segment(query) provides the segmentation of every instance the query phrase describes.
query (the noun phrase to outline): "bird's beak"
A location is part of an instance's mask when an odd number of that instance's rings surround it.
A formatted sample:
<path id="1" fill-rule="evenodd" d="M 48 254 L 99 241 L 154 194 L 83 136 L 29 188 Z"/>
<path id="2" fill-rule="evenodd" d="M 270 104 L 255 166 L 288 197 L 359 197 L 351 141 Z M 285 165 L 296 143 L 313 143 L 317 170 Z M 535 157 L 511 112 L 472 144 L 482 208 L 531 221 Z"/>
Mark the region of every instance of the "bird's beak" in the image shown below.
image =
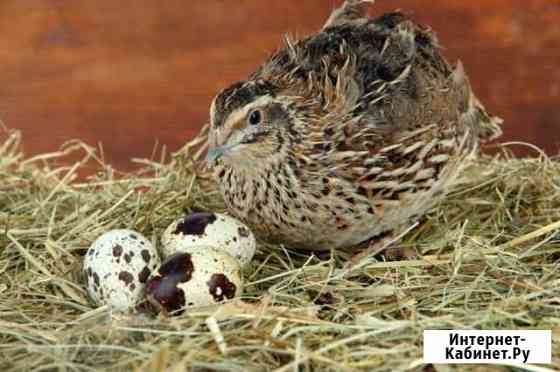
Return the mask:
<path id="1" fill-rule="evenodd" d="M 238 144 L 231 144 L 229 145 L 224 145 L 209 149 L 206 158 L 207 163 L 211 165 L 215 163 L 215 161 L 228 152 Z"/>

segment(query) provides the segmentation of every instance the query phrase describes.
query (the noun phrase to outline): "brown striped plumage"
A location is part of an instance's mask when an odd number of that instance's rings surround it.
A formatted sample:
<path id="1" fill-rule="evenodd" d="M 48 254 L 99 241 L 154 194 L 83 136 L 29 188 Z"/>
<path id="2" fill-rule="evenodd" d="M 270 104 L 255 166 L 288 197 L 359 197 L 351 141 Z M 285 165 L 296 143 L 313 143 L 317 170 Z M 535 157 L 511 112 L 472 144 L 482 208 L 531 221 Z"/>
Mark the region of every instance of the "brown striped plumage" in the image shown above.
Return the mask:
<path id="1" fill-rule="evenodd" d="M 295 247 L 310 249 L 327 249 L 351 246 L 381 234 L 390 232 L 418 218 L 442 198 L 463 167 L 468 156 L 475 153 L 480 139 L 492 139 L 500 134 L 499 119 L 488 115 L 473 93 L 460 61 L 453 69 L 439 54 L 435 37 L 429 28 L 415 24 L 401 13 L 389 13 L 373 19 L 366 17 L 367 0 L 350 0 L 332 14 L 321 32 L 296 42 L 286 38 L 285 47 L 274 55 L 245 81 L 237 83 L 221 92 L 212 103 L 209 159 L 227 205 L 232 214 L 249 224 L 261 237 Z"/>

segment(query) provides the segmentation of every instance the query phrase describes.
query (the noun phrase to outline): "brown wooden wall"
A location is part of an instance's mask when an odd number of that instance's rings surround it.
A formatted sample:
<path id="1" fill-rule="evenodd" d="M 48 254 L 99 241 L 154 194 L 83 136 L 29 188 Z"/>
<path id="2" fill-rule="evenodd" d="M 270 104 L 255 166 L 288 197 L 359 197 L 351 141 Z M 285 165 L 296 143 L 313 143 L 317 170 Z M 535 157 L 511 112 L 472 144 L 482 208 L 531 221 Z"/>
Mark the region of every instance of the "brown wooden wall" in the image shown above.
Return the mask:
<path id="1" fill-rule="evenodd" d="M 236 1 L 214 0 L 101 0 L 91 1 L 47 0 L 1 0 L 0 8 L 0 117 L 7 126 L 24 130 L 26 150 L 29 154 L 54 150 L 60 143 L 72 138 L 81 138 L 91 144 L 102 141 L 108 158 L 116 167 L 128 167 L 128 158 L 148 156 L 156 140 L 174 150 L 186 141 L 207 119 L 208 106 L 214 94 L 231 82 L 244 77 L 280 44 L 283 32 L 302 35 L 318 30 L 334 6 L 341 2 L 333 0 L 244 0 Z M 479 95 L 488 108 L 506 120 L 504 140 L 528 141 L 543 147 L 550 153 L 557 153 L 560 142 L 560 0 L 432 0 L 380 0 L 371 13 L 400 9 L 414 14 L 416 19 L 434 27 L 451 61 L 461 57 Z"/>

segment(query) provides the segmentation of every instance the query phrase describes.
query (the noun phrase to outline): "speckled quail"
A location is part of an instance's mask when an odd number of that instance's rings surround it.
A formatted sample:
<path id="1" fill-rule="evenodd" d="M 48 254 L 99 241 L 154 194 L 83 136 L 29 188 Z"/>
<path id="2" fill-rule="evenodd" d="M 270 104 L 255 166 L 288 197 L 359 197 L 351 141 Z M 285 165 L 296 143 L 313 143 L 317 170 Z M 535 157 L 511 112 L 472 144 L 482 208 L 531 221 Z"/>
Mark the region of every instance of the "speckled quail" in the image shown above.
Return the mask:
<path id="1" fill-rule="evenodd" d="M 453 67 L 440 55 L 435 35 L 429 28 L 416 24 L 399 11 L 368 19 L 366 12 L 369 0 L 349 0 L 333 12 L 321 32 L 296 42 L 286 38 L 284 47 L 273 55 L 245 81 L 235 83 L 217 95 L 211 106 L 208 160 L 230 212 L 248 224 L 260 237 L 294 247 L 314 250 L 349 247 L 379 235 L 393 232 L 412 222 L 441 200 L 481 141 L 496 138 L 500 133 L 501 119 L 490 116 L 473 93 L 461 62 Z"/>

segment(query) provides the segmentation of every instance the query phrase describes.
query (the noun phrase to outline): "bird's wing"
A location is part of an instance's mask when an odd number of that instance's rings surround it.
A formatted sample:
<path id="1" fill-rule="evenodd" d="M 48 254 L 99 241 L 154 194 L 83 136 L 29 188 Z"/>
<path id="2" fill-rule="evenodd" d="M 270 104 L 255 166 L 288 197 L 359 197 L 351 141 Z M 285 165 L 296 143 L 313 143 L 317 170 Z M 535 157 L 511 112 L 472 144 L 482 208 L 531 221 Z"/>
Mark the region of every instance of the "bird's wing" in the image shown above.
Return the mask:
<path id="1" fill-rule="evenodd" d="M 307 137 L 297 149 L 313 162 L 320 165 L 321 172 L 333 172 L 349 179 L 359 179 L 371 186 L 379 186 L 378 182 L 384 182 L 381 174 L 394 171 L 401 180 L 401 188 L 405 178 L 422 179 L 441 169 L 440 165 L 424 170 L 418 165 L 418 157 L 429 160 L 435 164 L 443 164 L 448 161 L 457 145 L 468 146 L 476 142 L 475 137 L 487 138 L 499 133 L 499 120 L 488 115 L 472 91 L 461 64 L 454 69 L 439 54 L 437 38 L 429 28 L 414 23 L 400 12 L 388 13 L 376 18 L 364 18 L 363 6 L 366 2 L 355 1 L 346 3 L 332 15 L 322 32 L 297 42 L 287 39 L 285 48 L 276 53 L 256 74 L 260 78 L 272 80 L 284 86 L 285 94 L 298 95 L 307 107 L 299 111 L 313 114 L 305 120 L 307 128 L 301 130 Z"/>

